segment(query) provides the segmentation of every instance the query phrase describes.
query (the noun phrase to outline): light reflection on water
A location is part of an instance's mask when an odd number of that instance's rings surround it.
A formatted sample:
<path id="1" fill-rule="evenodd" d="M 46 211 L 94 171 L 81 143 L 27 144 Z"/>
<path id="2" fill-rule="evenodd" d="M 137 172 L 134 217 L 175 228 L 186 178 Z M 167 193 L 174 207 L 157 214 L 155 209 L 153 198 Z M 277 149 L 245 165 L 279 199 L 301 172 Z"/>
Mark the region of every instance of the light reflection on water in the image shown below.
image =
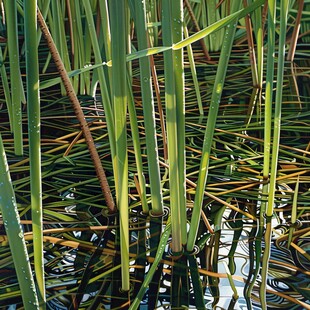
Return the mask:
<path id="1" fill-rule="evenodd" d="M 278 225 L 278 221 L 274 220 L 273 225 L 274 229 L 274 233 L 272 241 L 268 283 L 266 288 L 272 291 L 280 292 L 308 303 L 310 282 L 306 275 L 291 268 L 289 266 L 297 266 L 301 269 L 309 271 L 309 262 L 301 255 L 288 249 L 285 243 L 275 244 L 279 235 L 283 235 L 284 227 Z M 220 278 L 219 283 L 219 300 L 216 306 L 212 308 L 213 297 L 207 286 L 204 297 L 206 309 L 223 310 L 231 309 L 232 310 L 249 309 L 244 294 L 244 290 L 247 278 L 251 271 L 249 264 L 249 233 L 253 226 L 245 223 L 242 228 L 242 232 L 238 240 L 238 245 L 234 257 L 236 268 L 234 275 L 240 278 L 233 281 L 239 297 L 233 306 L 231 305 L 233 293 L 230 282 L 227 278 Z M 234 230 L 224 224 L 221 231 L 218 266 L 218 272 L 226 274 L 227 270 L 224 265 L 229 263 L 228 256 L 234 237 Z M 300 310 L 305 308 L 287 300 L 275 294 L 267 293 L 267 297 L 268 309 L 275 309 Z M 162 285 L 160 290 L 158 306 L 156 309 L 171 309 L 170 291 L 171 283 L 171 277 L 166 275 L 162 278 Z M 256 285 L 253 290 L 255 297 L 252 301 L 252 310 L 260 310 L 258 287 L 260 283 L 260 275 L 258 275 Z M 63 262 L 67 265 L 67 269 L 74 264 L 75 254 L 72 252 L 65 255 Z M 55 300 L 49 303 L 48 309 L 63 310 L 67 309 Z M 140 309 L 144 310 L 148 309 L 148 297 L 146 293 L 145 300 L 140 304 Z M 305 252 L 309 247 L 309 243 L 306 238 L 304 241 L 299 243 L 300 247 L 305 249 Z M 191 295 L 191 304 L 188 309 L 196 309 L 193 295 Z M 164 265 L 165 270 L 171 268 L 169 265 Z M 105 309 L 110 309 L 110 305 L 105 305 Z M 283 266 L 279 265 L 279 261 L 283 263 Z M 92 292 L 93 297 L 97 292 Z M 80 234 L 74 234 L 78 238 Z M 85 294 L 85 302 L 88 298 Z M 136 241 L 134 234 L 132 238 Z M 168 254 L 168 244 L 166 251 Z"/>

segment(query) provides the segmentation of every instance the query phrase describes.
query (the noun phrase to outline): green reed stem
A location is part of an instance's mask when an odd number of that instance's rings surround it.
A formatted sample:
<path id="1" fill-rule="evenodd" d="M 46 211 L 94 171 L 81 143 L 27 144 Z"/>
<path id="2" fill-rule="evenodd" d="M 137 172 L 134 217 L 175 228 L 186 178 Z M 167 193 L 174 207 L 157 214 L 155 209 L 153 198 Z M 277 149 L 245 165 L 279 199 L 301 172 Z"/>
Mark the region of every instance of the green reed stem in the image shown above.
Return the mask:
<path id="1" fill-rule="evenodd" d="M 174 64 L 174 76 L 176 96 L 176 110 L 177 132 L 177 149 L 178 171 L 178 193 L 179 197 L 178 202 L 178 212 L 180 215 L 180 225 L 178 228 L 181 232 L 181 240 L 183 247 L 187 242 L 187 237 L 186 220 L 187 216 L 186 211 L 186 181 L 185 146 L 185 90 L 184 67 L 184 55 L 183 48 L 172 52 Z M 181 41 L 183 38 L 183 1 L 172 1 L 172 37 L 173 43 Z M 173 175 L 171 180 L 169 177 L 170 182 L 175 182 Z"/>
<path id="2" fill-rule="evenodd" d="M 84 37 L 82 29 L 81 5 L 80 1 L 75 1 L 71 0 L 67 1 L 68 11 L 68 20 L 70 27 L 70 39 L 72 68 L 79 68 L 85 66 L 85 48 L 92 48 L 88 45 L 84 44 Z M 85 90 L 86 86 L 83 85 L 84 78 L 84 74 L 79 76 L 75 76 L 72 80 L 73 87 L 77 93 L 79 90 L 79 94 L 85 94 Z M 91 83 L 87 83 L 88 85 Z"/>
<path id="3" fill-rule="evenodd" d="M 148 214 L 149 209 L 146 196 L 146 192 L 145 175 L 144 177 L 142 158 L 141 151 L 141 147 L 139 135 L 137 115 L 134 103 L 134 97 L 129 76 L 129 74 L 127 75 L 128 95 L 128 106 L 130 121 L 132 139 L 134 147 L 135 156 L 138 176 L 139 184 L 138 183 L 139 189 L 139 193 L 141 201 L 142 209 L 144 214 Z"/>
<path id="4" fill-rule="evenodd" d="M 266 290 L 268 267 L 270 254 L 271 230 L 268 226 L 272 226 L 270 222 L 273 214 L 275 199 L 277 169 L 280 138 L 281 122 L 282 100 L 282 93 L 284 69 L 285 53 L 286 36 L 287 20 L 289 4 L 289 0 L 281 0 L 280 19 L 280 29 L 278 53 L 276 90 L 275 107 L 275 112 L 273 126 L 274 130 L 273 135 L 272 155 L 270 171 L 270 183 L 268 197 L 268 202 L 266 210 L 267 222 L 267 226 L 265 236 L 265 249 L 263 254 L 262 269 L 262 279 L 260 289 L 260 297 L 262 309 L 267 309 L 266 298 Z M 273 9 L 274 3 L 271 3 L 271 9 Z"/>
<path id="5" fill-rule="evenodd" d="M 53 14 L 49 15 L 50 19 L 49 19 L 51 27 L 50 27 L 53 38 L 61 58 L 67 71 L 70 71 L 71 69 L 70 61 L 68 55 L 68 50 L 65 31 L 64 28 L 64 23 L 63 21 L 64 17 L 64 13 L 61 7 L 62 3 L 58 1 L 51 1 L 51 12 L 48 12 Z M 62 83 L 61 86 L 61 91 L 63 96 L 67 95 L 66 94 L 66 91 Z M 52 24 L 51 22 L 52 19 Z"/>
<path id="6" fill-rule="evenodd" d="M 197 103 L 200 115 L 202 115 L 204 114 L 203 109 L 202 99 L 201 98 L 199 84 L 197 76 L 196 71 L 194 56 L 194 55 L 191 44 L 187 46 L 187 51 L 190 67 L 192 75 L 193 82 L 194 84 L 197 101 Z M 188 36 L 188 31 L 186 26 L 184 26 L 184 33 L 186 39 Z"/>
<path id="7" fill-rule="evenodd" d="M 128 292 L 130 288 L 129 279 L 129 229 L 128 225 L 129 220 L 128 199 L 128 167 L 126 118 L 127 116 L 127 83 L 126 78 L 127 66 L 126 62 L 127 18 L 127 14 L 126 9 L 128 5 L 126 0 L 110 1 L 110 14 L 112 58 L 112 95 L 114 111 L 115 129 L 116 155 L 116 171 L 115 175 L 116 189 L 116 196 L 117 206 L 120 213 L 119 219 L 120 221 L 120 238 L 122 274 L 122 289 Z"/>
<path id="8" fill-rule="evenodd" d="M 212 95 L 206 129 L 204 137 L 204 141 L 197 185 L 192 216 L 190 228 L 188 235 L 187 251 L 193 251 L 197 235 L 205 189 L 208 173 L 209 163 L 211 150 L 218 112 L 227 69 L 236 28 L 236 20 L 227 25 L 221 52 Z"/>
<path id="9" fill-rule="evenodd" d="M 99 80 L 102 100 L 103 105 L 105 113 L 106 121 L 108 129 L 110 146 L 111 150 L 112 162 L 115 170 L 116 161 L 115 153 L 116 153 L 115 139 L 114 118 L 111 101 L 110 92 L 107 83 L 104 71 L 102 67 L 98 67 L 97 72 Z M 102 64 L 102 60 L 101 53 L 99 45 L 91 7 L 89 1 L 83 0 L 89 33 L 91 40 L 96 64 Z M 104 29 L 105 33 L 105 41 L 110 39 L 109 27 L 108 29 Z M 110 55 L 111 51 L 105 52 Z"/>
<path id="10" fill-rule="evenodd" d="M 33 239 L 34 245 L 34 260 L 35 272 L 38 288 L 38 296 L 40 309 L 45 309 L 46 297 L 45 289 L 44 270 L 43 227 L 42 190 L 41 179 L 41 167 L 40 126 L 40 109 L 39 86 L 39 71 L 38 48 L 36 43 L 35 45 L 32 38 L 37 38 L 37 1 L 27 1 L 24 3 L 25 33 L 26 59 L 27 94 L 28 127 L 29 137 L 29 149 L 30 171 L 31 202 L 32 218 Z"/>
<path id="11" fill-rule="evenodd" d="M 276 89 L 275 106 L 275 111 L 273 127 L 274 131 L 273 134 L 272 157 L 271 165 L 270 184 L 270 189 L 268 197 L 268 204 L 266 212 L 266 216 L 272 216 L 276 186 L 277 168 L 279 148 L 280 139 L 281 123 L 282 101 L 282 93 L 284 74 L 285 51 L 286 39 L 286 32 L 289 0 L 281 0 L 280 29 L 279 46 L 278 50 L 277 73 Z"/>
<path id="12" fill-rule="evenodd" d="M 274 65 L 275 41 L 276 10 L 275 1 L 268 1 L 268 33 L 267 42 L 268 46 L 267 55 L 267 63 L 265 100 L 264 123 L 264 155 L 263 174 L 263 178 L 265 181 L 269 180 L 270 163 L 271 145 L 271 134 L 272 112 L 273 95 Z M 262 195 L 263 198 L 261 206 L 259 224 L 259 232 L 262 234 L 264 226 L 264 215 L 266 211 L 266 201 L 269 189 L 269 183 L 263 184 Z M 262 291 L 266 289 L 267 266 L 265 265 L 262 271 L 265 276 L 263 276 L 264 284 L 262 281 L 260 298 L 262 307 L 266 307 L 266 294 Z M 260 241 L 256 241 L 259 247 L 255 247 L 256 251 L 256 263 L 259 259 L 257 255 L 261 255 Z M 258 270 L 259 266 L 257 264 L 253 280 L 255 281 L 258 274 Z M 251 289 L 249 290 L 247 295 L 250 296 L 253 285 L 251 285 Z M 267 254 L 266 249 L 264 253 Z"/>
<path id="13" fill-rule="evenodd" d="M 265 101 L 265 113 L 264 118 L 265 122 L 264 129 L 264 154 L 263 177 L 265 181 L 269 179 L 270 164 L 271 144 L 271 130 L 272 114 L 273 92 L 274 68 L 275 39 L 275 27 L 276 23 L 275 19 L 276 9 L 275 2 L 271 0 L 272 1 L 268 1 L 268 39 L 267 62 L 266 84 Z M 267 195 L 269 185 L 265 184 L 263 190 L 263 195 Z M 263 201 L 262 212 L 265 212 L 266 205 Z"/>
<path id="14" fill-rule="evenodd" d="M 255 26 L 254 28 L 257 45 L 257 76 L 258 74 L 257 80 L 259 89 L 262 89 L 263 79 L 263 75 L 264 55 L 264 43 L 263 39 L 264 39 L 263 27 L 262 22 L 263 24 L 262 17 L 262 13 L 261 9 L 258 9 L 254 11 L 255 21 Z"/>
<path id="15" fill-rule="evenodd" d="M 184 168 L 181 172 L 180 170 L 182 158 L 182 154 L 179 154 L 180 148 L 179 144 L 184 145 L 183 143 L 184 133 L 182 133 L 181 127 L 183 120 L 178 118 L 181 113 L 179 103 L 177 103 L 177 98 L 181 99 L 178 92 L 181 85 L 177 86 L 178 82 L 176 76 L 176 72 L 180 72 L 182 64 L 180 61 L 181 54 L 175 54 L 170 50 L 165 52 L 164 51 L 165 87 L 166 113 L 166 122 L 168 146 L 169 177 L 170 197 L 170 202 L 172 237 L 172 251 L 179 254 L 182 250 L 183 239 L 182 228 L 182 210 L 183 202 L 181 202 L 181 198 L 184 184 L 182 175 L 184 172 Z M 162 16 L 163 42 L 165 46 L 172 46 L 176 35 L 174 32 L 180 29 L 178 23 L 182 28 L 182 21 L 173 10 L 178 10 L 171 1 L 165 1 L 162 5 Z M 184 149 L 183 147 L 182 153 L 184 153 Z"/>
<path id="16" fill-rule="evenodd" d="M 38 300 L 28 254 L 23 232 L 17 207 L 15 195 L 12 184 L 5 151 L 1 135 L 0 136 L 0 150 L 1 154 L 0 159 L 0 207 L 4 225 L 9 242 L 11 252 L 19 284 L 24 307 L 27 310 L 39 309 Z"/>
<path id="17" fill-rule="evenodd" d="M 7 28 L 7 42 L 9 51 L 10 73 L 11 92 L 12 108 L 12 115 L 10 115 L 10 119 L 13 121 L 11 125 L 14 137 L 14 147 L 16 155 L 23 155 L 23 142 L 22 121 L 22 117 L 21 102 L 22 98 L 21 77 L 19 61 L 18 33 L 17 26 L 17 6 L 15 0 L 4 0 L 5 7 Z"/>
<path id="18" fill-rule="evenodd" d="M 13 118 L 12 104 L 10 90 L 7 73 L 4 63 L 2 49 L 0 46 L 0 72 L 1 76 L 2 84 L 3 89 L 6 103 L 8 111 L 9 121 L 11 129 L 12 132 L 13 126 L 13 121 L 12 116 Z"/>
<path id="19" fill-rule="evenodd" d="M 156 124 L 154 101 L 153 95 L 151 73 L 150 61 L 148 57 L 139 58 L 142 99 L 144 120 L 148 161 L 148 166 L 150 182 L 152 206 L 152 214 L 159 215 L 163 214 L 163 201 L 161 187 L 161 178 L 159 166 L 159 159 L 158 154 Z M 148 36 L 146 18 L 146 11 L 145 2 L 135 0 L 135 14 L 138 48 L 142 50 L 148 48 Z"/>

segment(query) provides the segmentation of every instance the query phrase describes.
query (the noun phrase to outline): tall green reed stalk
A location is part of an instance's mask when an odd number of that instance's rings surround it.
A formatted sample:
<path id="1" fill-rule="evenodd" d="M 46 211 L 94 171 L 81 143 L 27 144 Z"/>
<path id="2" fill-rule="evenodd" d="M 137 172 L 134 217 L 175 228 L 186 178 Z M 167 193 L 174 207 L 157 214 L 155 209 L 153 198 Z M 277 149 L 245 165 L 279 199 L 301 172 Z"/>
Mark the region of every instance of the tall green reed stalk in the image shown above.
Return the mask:
<path id="1" fill-rule="evenodd" d="M 218 67 L 215 79 L 214 87 L 212 93 L 208 117 L 204 139 L 202 154 L 196 191 L 193 210 L 188 238 L 187 250 L 191 252 L 194 248 L 196 240 L 201 213 L 204 194 L 208 173 L 211 150 L 219 106 L 221 99 L 228 62 L 230 57 L 231 49 L 233 44 L 234 36 L 237 24 L 237 20 L 236 19 L 227 25 L 224 37 Z M 234 1 L 232 5 L 231 11 L 236 12 L 240 5 Z"/>
<path id="2" fill-rule="evenodd" d="M 37 37 L 37 1 L 26 1 L 24 4 L 24 19 L 26 55 L 27 90 L 28 131 L 29 135 L 29 148 L 30 170 L 31 203 L 32 217 L 33 240 L 34 246 L 34 260 L 35 272 L 38 288 L 38 292 L 39 304 L 41 309 L 45 309 L 46 298 L 44 268 L 43 227 L 42 221 L 43 217 L 42 199 L 41 168 L 40 126 L 41 122 L 40 117 L 39 79 L 38 54 L 38 48 L 33 39 Z"/>
<path id="3" fill-rule="evenodd" d="M 185 88 L 184 65 L 184 52 L 182 48 L 181 49 L 172 51 L 172 55 L 174 64 L 174 70 L 173 70 L 175 85 L 175 92 L 176 108 L 175 112 L 176 116 L 177 134 L 176 138 L 177 142 L 177 147 L 178 183 L 177 181 L 178 189 L 178 211 L 180 218 L 181 241 L 183 248 L 186 244 L 187 240 L 186 216 L 187 218 L 186 207 L 186 181 L 185 183 L 186 175 L 185 150 Z M 182 41 L 184 37 L 183 24 L 183 1 L 172 1 L 171 7 L 172 15 L 171 30 L 173 44 Z M 172 174 L 172 180 L 169 175 L 170 184 L 174 181 L 174 177 Z"/>
<path id="4" fill-rule="evenodd" d="M 106 121 L 108 129 L 111 152 L 112 161 L 114 171 L 116 168 L 116 156 L 115 129 L 114 123 L 113 104 L 112 102 L 110 88 L 103 68 L 99 67 L 97 70 L 97 73 L 100 86 L 102 101 L 105 113 Z M 102 59 L 101 52 L 98 40 L 91 7 L 89 1 L 83 0 L 83 3 L 85 11 L 89 34 L 91 41 L 96 64 L 102 64 Z M 102 26 L 103 34 L 105 45 L 105 54 L 108 61 L 110 61 L 111 53 L 111 39 L 110 26 L 108 27 L 106 22 Z M 107 21 L 109 18 L 107 4 L 101 1 L 100 10 L 101 14 L 106 14 L 104 16 Z"/>
<path id="5" fill-rule="evenodd" d="M 23 229 L 20 222 L 20 218 L 18 210 L 14 191 L 11 179 L 5 151 L 1 135 L 0 136 L 0 150 L 1 154 L 0 159 L 0 206 L 4 225 L 9 242 L 10 249 L 17 276 L 24 307 L 27 310 L 39 309 L 38 299 L 28 253 L 25 241 Z"/>
<path id="6" fill-rule="evenodd" d="M 133 142 L 136 161 L 138 180 L 137 188 L 139 193 L 140 198 L 142 207 L 143 214 L 148 214 L 149 210 L 146 193 L 146 186 L 145 177 L 143 169 L 143 164 L 142 160 L 141 147 L 139 136 L 138 122 L 137 115 L 135 108 L 134 99 L 134 95 L 132 90 L 130 78 L 128 73 L 127 79 L 128 103 L 128 108 L 132 138 Z"/>
<path id="7" fill-rule="evenodd" d="M 280 30 L 278 51 L 277 70 L 276 88 L 275 105 L 275 111 L 273 125 L 272 155 L 271 162 L 270 184 L 270 188 L 268 198 L 268 205 L 266 211 L 266 216 L 273 216 L 275 194 L 276 188 L 277 166 L 278 161 L 279 149 L 281 126 L 282 98 L 283 96 L 282 90 L 283 86 L 284 74 L 285 50 L 286 44 L 286 33 L 288 13 L 289 4 L 290 0 L 281 1 L 280 14 Z"/>
<path id="8" fill-rule="evenodd" d="M 117 2 L 113 1 L 110 2 L 110 19 L 112 43 L 111 45 L 112 65 L 112 96 L 114 113 L 115 127 L 116 159 L 115 184 L 116 182 L 116 201 L 119 212 L 120 230 L 120 243 L 122 271 L 122 287 L 123 291 L 129 291 L 130 287 L 129 278 L 129 222 L 128 195 L 128 165 L 127 142 L 127 79 L 126 75 L 127 69 L 126 59 L 127 47 L 127 29 L 128 25 L 127 18 L 127 10 L 128 5 L 126 0 L 122 0 Z"/>
<path id="9" fill-rule="evenodd" d="M 140 81 L 143 110 L 145 134 L 146 138 L 146 148 L 150 191 L 151 205 L 148 211 L 143 208 L 143 214 L 150 214 L 150 232 L 151 236 L 150 243 L 150 257 L 155 258 L 157 248 L 159 244 L 160 236 L 162 229 L 162 220 L 164 212 L 163 199 L 159 161 L 155 109 L 155 104 L 153 95 L 152 80 L 152 74 L 151 69 L 152 63 L 149 57 L 139 57 Z M 136 0 L 131 2 L 132 13 L 136 26 L 136 30 L 138 50 L 146 50 L 153 41 L 154 45 L 154 38 L 151 38 L 150 32 L 153 33 L 147 26 L 147 3 L 144 1 L 138 1 Z M 158 283 L 160 280 L 162 270 L 162 266 L 158 266 L 153 276 L 153 280 L 149 286 L 149 291 L 150 307 L 156 305 L 158 296 Z M 135 263 L 145 264 L 141 257 Z M 141 283 L 136 283 L 137 291 Z M 143 239 L 142 244 L 145 248 L 145 242 Z M 142 255 L 146 260 L 146 253 Z M 156 69 L 153 69 L 153 76 Z M 163 137 L 166 134 L 162 132 Z M 156 18 L 154 16 L 148 18 Z M 154 79 L 154 86 L 156 82 Z M 152 6 L 151 2 L 149 5 Z"/>
<path id="10" fill-rule="evenodd" d="M 145 131 L 146 137 L 146 143 L 148 159 L 148 168 L 150 181 L 151 195 L 151 204 L 152 214 L 157 215 L 163 215 L 163 203 L 161 187 L 161 178 L 160 174 L 158 153 L 156 131 L 155 110 L 152 86 L 151 69 L 150 61 L 148 57 L 139 58 L 141 87 L 143 110 Z M 135 9 L 134 16 L 136 23 L 137 38 L 139 50 L 143 50 L 148 48 L 148 32 L 146 20 L 146 3 L 141 1 L 136 0 L 134 3 Z"/>
<path id="11" fill-rule="evenodd" d="M 150 241 L 150 257 L 155 257 L 159 242 L 162 229 L 162 219 L 164 212 L 163 199 L 159 161 L 155 109 L 155 104 L 153 95 L 152 80 L 152 74 L 151 69 L 152 63 L 149 57 L 139 58 L 140 80 L 142 99 L 145 132 L 146 138 L 146 146 L 149 181 L 151 194 L 150 210 L 142 210 L 146 214 L 150 214 L 150 232 L 151 236 Z M 144 1 L 132 1 L 131 6 L 133 8 L 132 13 L 136 26 L 137 41 L 138 45 L 138 50 L 144 50 L 148 48 L 150 44 L 154 43 L 154 39 L 149 33 L 153 31 L 147 28 L 147 18 L 156 18 L 154 17 L 147 17 L 147 3 Z M 162 266 L 159 266 L 156 271 L 153 277 L 153 281 L 150 283 L 149 290 L 150 307 L 155 306 L 157 302 L 158 294 L 158 284 L 160 280 L 162 270 Z M 146 264 L 141 259 L 141 264 Z M 162 132 L 163 137 L 166 134 Z M 144 257 L 146 260 L 146 252 Z M 154 79 L 154 86 L 156 82 Z M 137 263 L 140 261 L 138 258 Z M 153 74 L 154 77 L 155 68 Z M 145 241 L 143 245 L 145 246 Z"/>
<path id="12" fill-rule="evenodd" d="M 201 116 L 204 114 L 203 109 L 202 99 L 201 98 L 199 85 L 196 70 L 194 56 L 194 55 L 191 44 L 190 46 L 189 44 L 187 47 L 187 52 L 189 60 L 190 67 L 191 69 L 192 77 L 194 84 L 196 95 L 199 112 Z M 186 26 L 184 26 L 184 35 L 186 39 L 189 35 L 188 34 L 188 30 Z"/>
<path id="13" fill-rule="evenodd" d="M 271 114 L 270 110 L 272 103 L 271 101 L 273 88 L 274 64 L 274 44 L 275 46 L 274 29 L 275 26 L 273 13 L 269 10 L 268 33 L 268 39 L 267 69 L 264 118 L 264 153 L 263 176 L 263 191 L 260 215 L 257 221 L 258 225 L 255 241 L 255 257 L 253 253 L 253 265 L 255 260 L 255 265 L 253 274 L 249 275 L 251 279 L 249 285 L 245 286 L 244 293 L 248 308 L 252 310 L 251 296 L 253 288 L 256 282 L 257 277 L 260 271 L 260 266 L 262 250 L 262 239 L 264 227 L 265 196 L 268 191 L 268 186 L 267 181 L 269 177 L 270 144 L 270 130 Z M 249 55 L 253 59 L 252 70 L 253 87 L 252 100 L 252 110 L 249 116 L 249 122 L 250 122 L 256 106 L 258 122 L 261 122 L 262 98 L 264 59 L 264 43 L 263 41 L 264 37 L 262 13 L 262 9 L 257 9 L 247 21 L 247 30 L 249 30 L 250 23 L 252 20 L 254 33 L 256 40 L 256 55 L 251 42 L 249 42 L 249 48 L 253 48 L 252 52 L 253 56 Z"/>
<path id="14" fill-rule="evenodd" d="M 269 189 L 270 156 L 271 152 L 271 140 L 272 106 L 273 101 L 274 69 L 275 37 L 276 15 L 276 5 L 274 1 L 268 1 L 268 32 L 267 41 L 268 39 L 267 63 L 265 99 L 264 122 L 264 152 L 263 175 L 263 180 L 264 182 L 262 192 L 262 200 L 257 238 L 255 247 L 256 251 L 256 265 L 253 280 L 255 280 L 251 283 L 247 292 L 247 296 L 249 299 L 256 279 L 260 270 L 262 249 L 262 244 L 261 240 L 263 233 L 265 222 L 266 202 Z M 262 270 L 264 283 L 262 283 L 261 290 L 261 302 L 263 307 L 266 307 L 266 295 L 264 291 L 266 287 L 267 268 L 266 263 L 264 269 Z M 267 255 L 266 258 L 268 260 Z"/>
<path id="15" fill-rule="evenodd" d="M 23 155 L 23 143 L 22 120 L 22 115 L 21 102 L 23 97 L 21 83 L 21 76 L 19 60 L 18 30 L 17 27 L 17 6 L 15 0 L 4 0 L 5 7 L 6 17 L 8 43 L 10 66 L 10 78 L 12 109 L 8 109 L 11 111 L 10 119 L 12 120 L 11 127 L 14 137 L 14 147 L 16 155 Z"/>
<path id="16" fill-rule="evenodd" d="M 185 143 L 184 96 L 183 92 L 184 88 L 183 65 L 183 53 L 181 49 L 177 51 L 171 50 L 164 52 L 165 86 L 166 116 L 166 121 L 168 148 L 169 176 L 170 198 L 170 207 L 172 222 L 171 221 L 172 241 L 172 251 L 177 255 L 181 253 L 186 242 L 186 223 L 184 222 L 186 217 L 185 208 L 185 159 L 184 155 L 185 149 L 184 145 Z M 165 1 L 162 5 L 162 20 L 163 40 L 164 46 L 171 46 L 175 43 L 181 41 L 183 30 L 182 4 L 178 1 Z"/>
<path id="17" fill-rule="evenodd" d="M 276 186 L 277 170 L 280 138 L 281 126 L 282 98 L 283 94 L 282 93 L 284 69 L 286 38 L 287 18 L 288 18 L 289 0 L 282 0 L 280 8 L 280 26 L 278 50 L 277 71 L 276 89 L 275 104 L 273 126 L 272 153 L 270 171 L 270 182 L 268 196 L 268 201 L 266 209 L 266 221 L 265 244 L 262 266 L 262 283 L 260 289 L 260 296 L 262 309 L 267 309 L 266 300 L 266 287 L 268 268 L 270 254 L 271 238 L 272 231 L 271 228 L 271 221 L 274 210 Z"/>

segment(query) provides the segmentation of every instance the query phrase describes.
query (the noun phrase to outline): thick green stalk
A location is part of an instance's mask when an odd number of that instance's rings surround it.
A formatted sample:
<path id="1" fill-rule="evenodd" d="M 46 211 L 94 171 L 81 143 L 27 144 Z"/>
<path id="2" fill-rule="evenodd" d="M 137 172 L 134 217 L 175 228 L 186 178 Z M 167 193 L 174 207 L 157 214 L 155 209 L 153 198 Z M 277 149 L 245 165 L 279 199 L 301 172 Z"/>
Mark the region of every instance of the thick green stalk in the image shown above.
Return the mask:
<path id="1" fill-rule="evenodd" d="M 34 251 L 34 262 L 36 279 L 38 287 L 38 294 L 40 309 L 44 309 L 46 301 L 44 273 L 43 224 L 42 225 L 43 215 L 42 203 L 41 166 L 40 127 L 40 110 L 39 87 L 39 73 L 38 48 L 36 43 L 35 45 L 32 38 L 37 38 L 37 1 L 26 1 L 24 4 L 26 60 L 27 92 L 28 129 L 29 135 L 29 149 L 30 171 L 31 200 L 32 220 Z"/>
<path id="2" fill-rule="evenodd" d="M 127 143 L 127 126 L 126 122 L 127 112 L 127 84 L 126 77 L 127 67 L 126 63 L 127 23 L 127 14 L 126 9 L 128 5 L 126 0 L 114 1 L 110 1 L 110 17 L 112 45 L 112 95 L 114 112 L 115 128 L 116 156 L 116 171 L 115 175 L 116 189 L 116 196 L 117 206 L 120 213 L 119 219 L 120 221 L 120 236 L 122 275 L 122 289 L 128 292 L 130 288 L 129 279 L 129 228 L 128 223 L 129 219 L 128 200 L 128 166 Z"/>
<path id="3" fill-rule="evenodd" d="M 212 95 L 204 139 L 202 155 L 199 172 L 199 174 L 194 203 L 193 211 L 189 233 L 188 238 L 187 251 L 193 251 L 196 239 L 201 213 L 202 204 L 204 195 L 208 172 L 211 148 L 213 141 L 214 132 L 222 93 L 227 69 L 236 28 L 236 20 L 235 20 L 229 24 L 225 32 L 224 39 L 221 52 Z"/>
<path id="4" fill-rule="evenodd" d="M 148 161 L 148 166 L 150 182 L 152 205 L 152 214 L 159 215 L 163 214 L 163 203 L 161 187 L 161 178 L 160 174 L 158 153 L 157 144 L 154 100 L 153 95 L 151 74 L 150 61 L 148 57 L 139 58 L 142 99 L 144 120 Z M 135 0 L 135 15 L 138 46 L 139 50 L 147 49 L 148 45 L 148 39 L 146 19 L 146 10 L 144 1 Z"/>
<path id="5" fill-rule="evenodd" d="M 24 306 L 24 309 L 28 310 L 39 309 L 38 300 L 33 277 L 23 231 L 21 224 L 12 183 L 10 177 L 9 168 L 2 139 L 0 134 L 0 150 L 1 154 L 0 159 L 0 206 L 2 217 L 8 240 L 19 284 Z"/>
<path id="6" fill-rule="evenodd" d="M 176 81 L 175 70 L 178 63 L 173 63 L 175 62 L 173 51 L 169 50 L 169 51 L 164 52 L 165 86 L 166 114 L 166 122 L 168 146 L 169 177 L 170 197 L 170 202 L 172 237 L 172 251 L 176 253 L 182 252 L 182 241 L 181 212 L 180 208 L 181 204 L 180 199 L 180 190 L 182 186 L 182 178 L 180 175 L 179 167 L 178 144 L 178 122 L 177 115 L 178 117 L 176 94 Z M 172 1 L 168 0 L 163 2 L 162 7 L 162 17 L 163 39 L 164 46 L 172 46 L 173 42 L 173 29 L 176 25 L 177 21 L 172 19 Z"/>
<path id="7" fill-rule="evenodd" d="M 172 52 L 174 63 L 174 76 L 176 96 L 176 108 L 177 134 L 176 138 L 177 142 L 178 181 L 178 193 L 179 197 L 178 202 L 178 211 L 180 214 L 180 225 L 178 229 L 181 230 L 181 240 L 183 247 L 187 242 L 187 231 L 186 227 L 187 223 L 186 204 L 186 181 L 185 146 L 185 90 L 184 67 L 184 55 L 183 48 Z M 173 43 L 180 42 L 183 38 L 183 1 L 172 1 L 172 39 Z M 175 182 L 175 179 L 169 178 L 170 182 Z"/>
<path id="8" fill-rule="evenodd" d="M 23 155 L 23 144 L 22 121 L 22 116 L 21 103 L 22 97 L 21 78 L 19 62 L 18 32 L 17 29 L 17 6 L 15 0 L 4 0 L 5 6 L 7 29 L 8 47 L 9 51 L 10 71 L 11 94 L 12 106 L 12 112 L 11 119 L 13 122 L 13 127 L 12 129 L 14 137 L 14 147 L 16 155 Z"/>
<path id="9" fill-rule="evenodd" d="M 278 52 L 277 71 L 275 106 L 274 120 L 273 125 L 274 131 L 273 133 L 272 158 L 270 170 L 270 182 L 266 212 L 267 219 L 270 221 L 273 214 L 275 199 L 276 183 L 278 159 L 280 138 L 281 124 L 282 98 L 283 79 L 284 71 L 286 36 L 287 21 L 289 4 L 289 0 L 281 0 L 280 21 L 280 31 Z M 271 229 L 267 228 L 265 235 L 265 248 L 263 256 L 262 269 L 262 280 L 260 290 L 260 296 L 262 307 L 262 309 L 266 309 L 266 287 L 268 268 L 270 253 L 271 233 Z M 267 226 L 272 224 L 267 222 Z"/>

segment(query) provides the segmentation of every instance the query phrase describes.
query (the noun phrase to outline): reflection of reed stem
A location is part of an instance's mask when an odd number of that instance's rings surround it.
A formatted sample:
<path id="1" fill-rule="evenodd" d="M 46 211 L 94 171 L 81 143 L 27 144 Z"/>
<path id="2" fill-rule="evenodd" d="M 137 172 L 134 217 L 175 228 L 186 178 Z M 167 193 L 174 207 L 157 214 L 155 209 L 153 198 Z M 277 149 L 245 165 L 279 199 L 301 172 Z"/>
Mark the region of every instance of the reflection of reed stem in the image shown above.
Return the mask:
<path id="1" fill-rule="evenodd" d="M 265 246 L 263 255 L 262 260 L 262 266 L 261 277 L 262 277 L 261 281 L 260 292 L 260 298 L 261 306 L 263 310 L 267 309 L 266 294 L 266 290 L 268 271 L 268 267 L 270 255 L 271 243 L 272 228 L 271 223 L 271 217 L 267 217 L 266 222 L 266 227 L 264 239 L 265 239 Z"/>

